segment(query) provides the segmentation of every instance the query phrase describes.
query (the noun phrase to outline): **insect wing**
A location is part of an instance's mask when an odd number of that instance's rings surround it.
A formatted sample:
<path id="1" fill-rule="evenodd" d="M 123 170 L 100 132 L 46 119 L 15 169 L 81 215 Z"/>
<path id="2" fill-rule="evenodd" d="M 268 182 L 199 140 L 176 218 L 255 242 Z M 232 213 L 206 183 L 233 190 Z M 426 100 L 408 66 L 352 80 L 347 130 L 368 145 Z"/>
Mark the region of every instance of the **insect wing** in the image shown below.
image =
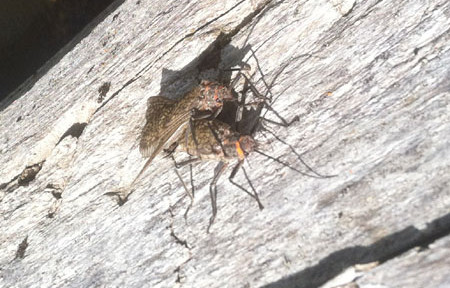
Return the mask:
<path id="1" fill-rule="evenodd" d="M 161 141 L 161 137 L 164 133 L 164 129 L 169 121 L 177 101 L 166 98 L 162 96 L 156 96 L 148 99 L 147 106 L 146 119 L 146 123 L 142 131 L 140 143 L 140 151 L 143 157 L 151 157 L 157 151 Z"/>

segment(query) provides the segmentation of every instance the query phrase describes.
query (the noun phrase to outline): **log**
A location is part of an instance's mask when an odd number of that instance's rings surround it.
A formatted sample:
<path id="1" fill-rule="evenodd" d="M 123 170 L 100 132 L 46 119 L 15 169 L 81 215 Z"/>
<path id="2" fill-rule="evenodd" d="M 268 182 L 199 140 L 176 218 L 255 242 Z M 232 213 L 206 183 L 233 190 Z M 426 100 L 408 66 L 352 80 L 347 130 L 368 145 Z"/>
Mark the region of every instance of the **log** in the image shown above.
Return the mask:
<path id="1" fill-rule="evenodd" d="M 319 1 L 117 1 L 36 74 L 0 104 L 0 168 L 0 211 L 2 218 L 0 229 L 0 287 L 117 287 L 375 287 L 444 287 L 450 285 L 448 273 L 450 218 L 450 79 L 450 2 L 442 0 L 421 1 L 365 1 L 343 0 Z M 261 212 L 255 201 L 222 177 L 218 183 L 218 215 L 209 233 L 205 233 L 211 213 L 209 187 L 217 161 L 194 164 L 195 199 L 185 221 L 184 213 L 190 202 L 169 158 L 158 156 L 134 187 L 128 201 L 121 206 L 104 194 L 128 186 L 146 161 L 139 153 L 139 136 L 144 125 L 147 99 L 158 94 L 177 100 L 200 80 L 218 77 L 226 68 L 250 66 L 251 81 L 260 93 L 272 98 L 271 108 L 286 120 L 300 118 L 287 127 L 280 127 L 264 119 L 254 135 L 260 150 L 301 171 L 312 173 L 305 164 L 321 175 L 337 175 L 333 177 L 308 177 L 256 152 L 250 154 L 244 167 L 265 208 Z M 189 167 L 178 170 L 189 185 Z M 240 170 L 234 180 L 249 188 Z M 263 112 L 267 119 L 278 120 L 273 111 Z"/>

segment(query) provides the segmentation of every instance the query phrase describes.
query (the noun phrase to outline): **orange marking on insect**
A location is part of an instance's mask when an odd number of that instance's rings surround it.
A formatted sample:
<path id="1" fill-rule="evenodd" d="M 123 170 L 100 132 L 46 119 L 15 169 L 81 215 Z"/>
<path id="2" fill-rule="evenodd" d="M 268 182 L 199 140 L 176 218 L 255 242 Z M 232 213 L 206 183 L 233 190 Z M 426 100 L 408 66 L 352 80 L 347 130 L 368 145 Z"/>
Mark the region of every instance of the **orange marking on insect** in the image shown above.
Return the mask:
<path id="1" fill-rule="evenodd" d="M 237 141 L 235 143 L 237 154 L 238 152 L 238 156 L 240 160 L 243 160 L 245 157 L 244 151 L 242 149 L 240 145 L 240 143 L 241 142 Z"/>

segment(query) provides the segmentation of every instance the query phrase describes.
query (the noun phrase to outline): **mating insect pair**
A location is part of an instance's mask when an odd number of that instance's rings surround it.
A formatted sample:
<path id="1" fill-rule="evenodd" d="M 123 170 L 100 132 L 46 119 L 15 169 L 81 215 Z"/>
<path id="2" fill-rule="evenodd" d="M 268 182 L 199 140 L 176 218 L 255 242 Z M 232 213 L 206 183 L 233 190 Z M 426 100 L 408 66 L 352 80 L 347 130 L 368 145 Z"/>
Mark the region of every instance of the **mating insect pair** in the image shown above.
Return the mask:
<path id="1" fill-rule="evenodd" d="M 302 163 L 309 171 L 309 173 L 304 172 L 277 158 L 269 155 L 259 150 L 259 145 L 252 135 L 255 131 L 255 129 L 260 120 L 268 120 L 268 122 L 286 127 L 291 125 L 297 118 L 289 122 L 279 115 L 270 105 L 265 97 L 260 95 L 252 83 L 248 83 L 249 79 L 244 74 L 245 80 L 244 88 L 241 94 L 246 94 L 246 87 L 256 96 L 257 116 L 257 122 L 249 129 L 250 133 L 246 135 L 240 133 L 230 125 L 221 121 L 216 119 L 208 120 L 202 119 L 194 121 L 190 131 L 187 128 L 183 130 L 178 139 L 169 149 L 165 150 L 172 158 L 177 168 L 198 161 L 210 160 L 219 161 L 215 169 L 213 178 L 209 186 L 212 209 L 212 213 L 207 230 L 208 232 L 216 217 L 217 213 L 217 182 L 230 163 L 237 161 L 228 179 L 234 185 L 254 199 L 257 203 L 260 209 L 264 208 L 258 196 L 257 192 L 249 178 L 243 166 L 245 158 L 251 153 L 255 152 L 275 161 L 303 175 L 316 178 L 326 178 L 334 176 L 325 176 L 316 172 L 304 162 L 294 148 L 268 130 L 276 139 L 289 147 Z M 191 199 L 191 203 L 185 213 L 185 218 L 193 203 L 193 196 L 194 187 L 192 179 L 192 166 L 190 166 L 191 170 L 191 179 L 192 193 L 187 187 L 177 170 L 175 169 L 177 175 Z M 245 188 L 233 180 L 240 168 L 242 170 L 250 188 L 250 191 Z M 180 150 L 189 154 L 192 158 L 178 163 L 174 158 L 173 153 L 177 148 L 177 144 Z M 281 122 L 269 120 L 259 116 L 262 108 L 272 111 Z M 244 98 L 244 104 L 236 108 L 238 111 L 243 106 L 247 105 Z M 241 119 L 242 115 L 235 118 Z M 190 132 L 195 130 L 195 134 Z"/>
<path id="2" fill-rule="evenodd" d="M 210 191 L 212 206 L 212 214 L 208 228 L 212 225 L 217 213 L 217 182 L 229 164 L 236 159 L 237 163 L 228 180 L 256 200 L 261 210 L 263 207 L 254 188 L 242 166 L 246 155 L 254 151 L 266 156 L 302 174 L 306 174 L 274 157 L 267 155 L 256 149 L 256 143 L 251 135 L 242 135 L 235 130 L 230 125 L 215 119 L 222 109 L 224 101 L 235 101 L 231 89 L 215 82 L 202 81 L 201 83 L 177 101 L 166 98 L 162 96 L 151 97 L 148 101 L 146 116 L 147 121 L 142 131 L 140 143 L 140 151 L 143 156 L 149 158 L 139 173 L 128 187 L 118 192 L 108 192 L 107 195 L 114 195 L 118 197 L 119 205 L 123 204 L 131 193 L 133 186 L 149 166 L 154 158 L 165 148 L 171 147 L 174 152 L 174 143 L 190 155 L 196 157 L 180 164 L 190 163 L 201 160 L 215 160 L 219 162 L 215 170 L 214 176 L 210 186 Z M 281 125 L 286 126 L 291 125 L 275 112 L 266 101 L 265 97 L 260 95 L 251 83 L 246 88 L 250 90 L 257 96 L 259 108 L 264 107 L 274 112 L 277 117 L 282 121 Z M 234 182 L 233 178 L 241 167 L 248 181 L 252 191 L 250 192 L 239 184 Z M 315 172 L 304 163 L 309 170 L 316 175 L 311 177 L 326 177 Z M 188 194 L 194 197 L 189 191 L 177 172 Z M 245 105 L 245 99 L 243 99 L 244 105 L 238 106 L 238 110 Z M 247 85 L 248 78 L 244 75 Z M 229 86 L 234 86 L 236 80 Z"/>

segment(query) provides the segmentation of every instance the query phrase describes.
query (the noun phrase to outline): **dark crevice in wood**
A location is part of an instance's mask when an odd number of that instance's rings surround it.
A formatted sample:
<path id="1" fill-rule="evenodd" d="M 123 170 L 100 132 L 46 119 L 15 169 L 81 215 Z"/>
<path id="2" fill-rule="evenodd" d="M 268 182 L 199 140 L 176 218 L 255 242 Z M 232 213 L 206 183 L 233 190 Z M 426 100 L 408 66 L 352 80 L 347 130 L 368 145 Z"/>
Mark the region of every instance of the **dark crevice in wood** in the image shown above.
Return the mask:
<path id="1" fill-rule="evenodd" d="M 355 7 L 357 4 L 355 1 L 352 6 L 346 13 L 341 16 L 344 17 L 344 18 L 349 16 L 353 11 Z"/>
<path id="2" fill-rule="evenodd" d="M 116 0 L 100 12 L 83 28 L 72 38 L 63 42 L 67 43 L 58 50 L 55 50 L 54 55 L 40 67 L 34 65 L 35 69 L 35 72 L 31 72 L 29 77 L 21 80 L 17 83 L 19 86 L 7 95 L 0 95 L 1 100 L 0 103 L 0 112 L 4 109 L 17 99 L 18 99 L 23 95 L 44 75 L 56 64 L 83 39 L 100 23 L 109 15 L 115 11 L 125 0 Z M 69 8 L 75 5 L 68 4 Z M 49 1 L 59 3 L 60 1 Z M 68 3 L 71 1 L 66 1 L 64 2 Z M 83 15 L 77 17 L 85 17 Z"/>
<path id="3" fill-rule="evenodd" d="M 15 186 L 13 185 L 19 177 L 21 175 L 18 175 L 14 177 L 14 178 L 7 182 L 3 183 L 0 184 L 0 190 L 6 190 L 6 192 L 9 192 L 11 190 L 15 190 L 10 186 Z"/>
<path id="4" fill-rule="evenodd" d="M 45 160 L 38 163 L 33 164 L 26 167 L 24 169 L 21 173 L 8 182 L 0 184 L 0 189 L 4 190 L 11 191 L 17 188 L 17 186 L 12 184 L 17 180 L 18 186 L 26 186 L 35 179 L 37 174 L 39 173 L 42 168 L 43 164 Z M 62 135 L 60 139 L 55 146 L 59 144 L 65 137 L 69 136 L 76 137 L 76 138 L 80 137 L 84 129 L 87 125 L 87 123 L 75 123 Z"/>
<path id="5" fill-rule="evenodd" d="M 56 146 L 65 138 L 69 136 L 76 137 L 74 138 L 79 138 L 87 125 L 87 123 L 83 122 L 85 123 L 75 123 L 61 136 L 59 140 L 55 146 Z"/>
<path id="6" fill-rule="evenodd" d="M 109 91 L 110 90 L 111 82 L 105 82 L 99 87 L 98 92 L 99 94 L 97 98 L 97 102 L 99 103 L 103 102 L 104 99 L 106 95 Z"/>
<path id="7" fill-rule="evenodd" d="M 62 197 L 62 193 L 63 189 L 59 185 L 51 183 L 49 183 L 48 185 L 47 183 L 46 189 L 52 190 L 51 191 L 51 193 L 53 197 L 57 200 L 61 199 Z"/>
<path id="8" fill-rule="evenodd" d="M 44 162 L 44 161 L 37 163 L 26 167 L 18 177 L 18 185 L 21 186 L 27 186 L 30 182 L 34 180 L 41 169 Z"/>
<path id="9" fill-rule="evenodd" d="M 175 283 L 182 284 L 183 280 L 185 277 L 186 276 L 182 275 L 182 267 L 192 259 L 192 257 L 190 257 L 180 265 L 175 268 L 174 273 L 176 274 L 176 278 Z"/>
<path id="10" fill-rule="evenodd" d="M 28 246 L 28 236 L 26 236 L 23 241 L 19 244 L 14 260 L 19 259 L 23 259 L 25 257 L 25 253 Z"/>

